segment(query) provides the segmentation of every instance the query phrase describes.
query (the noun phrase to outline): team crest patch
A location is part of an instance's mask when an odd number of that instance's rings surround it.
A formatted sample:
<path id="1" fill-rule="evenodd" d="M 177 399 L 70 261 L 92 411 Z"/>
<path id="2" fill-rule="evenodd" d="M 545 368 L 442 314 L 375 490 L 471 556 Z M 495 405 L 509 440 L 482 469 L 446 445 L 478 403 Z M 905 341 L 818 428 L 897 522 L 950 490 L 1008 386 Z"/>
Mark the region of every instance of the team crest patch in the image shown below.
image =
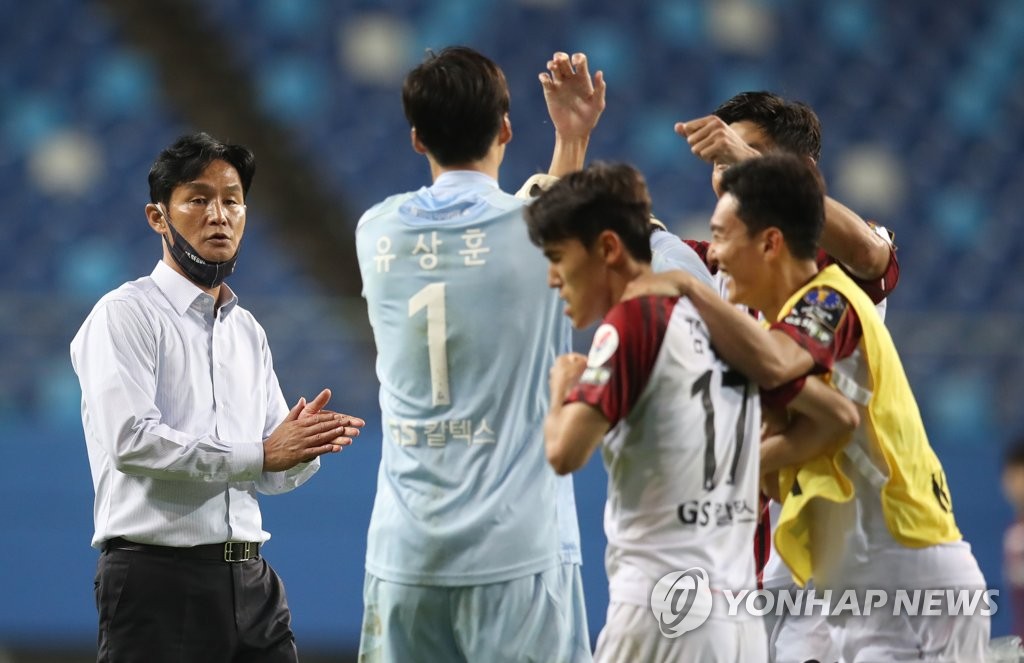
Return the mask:
<path id="1" fill-rule="evenodd" d="M 819 287 L 808 292 L 804 297 L 804 301 L 810 305 L 819 307 L 825 310 L 834 310 L 841 307 L 845 307 L 845 300 L 834 290 L 830 288 Z"/>
<path id="2" fill-rule="evenodd" d="M 784 322 L 800 328 L 814 340 L 826 346 L 831 344 L 848 306 L 846 299 L 833 289 L 825 287 L 819 287 L 811 290 L 803 297 L 785 317 Z"/>
<path id="3" fill-rule="evenodd" d="M 619 345 L 619 336 L 617 330 L 613 325 L 605 323 L 600 326 L 595 333 L 591 349 L 588 355 L 587 365 L 594 368 L 603 366 L 614 354 Z"/>

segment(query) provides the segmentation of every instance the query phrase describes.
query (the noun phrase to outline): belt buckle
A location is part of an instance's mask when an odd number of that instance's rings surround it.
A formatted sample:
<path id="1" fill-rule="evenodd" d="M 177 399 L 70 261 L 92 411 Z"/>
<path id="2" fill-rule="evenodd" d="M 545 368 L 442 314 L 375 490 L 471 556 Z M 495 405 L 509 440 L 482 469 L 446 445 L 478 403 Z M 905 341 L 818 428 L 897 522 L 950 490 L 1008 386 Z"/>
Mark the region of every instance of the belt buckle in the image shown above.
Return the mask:
<path id="1" fill-rule="evenodd" d="M 252 542 L 226 542 L 224 545 L 224 561 L 229 563 L 240 562 L 244 562 L 248 561 L 254 557 L 252 553 Z M 241 557 L 236 559 L 234 555 L 236 545 L 244 546 L 241 550 Z"/>

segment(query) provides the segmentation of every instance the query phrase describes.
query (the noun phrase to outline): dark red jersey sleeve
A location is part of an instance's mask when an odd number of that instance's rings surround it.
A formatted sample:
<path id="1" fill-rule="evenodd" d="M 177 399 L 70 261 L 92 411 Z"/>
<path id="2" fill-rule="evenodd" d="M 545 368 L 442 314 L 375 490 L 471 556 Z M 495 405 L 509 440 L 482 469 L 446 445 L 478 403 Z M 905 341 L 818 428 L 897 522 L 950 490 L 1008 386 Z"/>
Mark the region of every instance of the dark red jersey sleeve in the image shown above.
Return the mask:
<path id="1" fill-rule="evenodd" d="M 612 427 L 629 414 L 647 384 L 663 342 L 668 323 L 678 298 L 647 296 L 621 302 L 609 311 L 602 324 L 595 333 L 586 368 L 579 382 L 566 399 L 566 403 L 583 402 L 600 410 Z"/>
<path id="2" fill-rule="evenodd" d="M 764 493 L 759 493 L 759 517 L 755 532 L 754 546 L 755 568 L 758 589 L 763 589 L 763 571 L 770 557 L 771 543 L 770 500 Z"/>
<path id="3" fill-rule="evenodd" d="M 712 275 L 717 272 L 717 262 L 709 262 L 708 255 L 710 244 L 711 242 L 688 239 L 681 240 L 692 249 L 695 251 Z"/>
<path id="4" fill-rule="evenodd" d="M 892 234 L 889 233 L 890 245 L 889 261 L 881 277 L 871 280 L 862 280 L 848 271 L 845 266 L 819 248 L 817 259 L 819 269 L 823 269 L 832 264 L 837 264 L 850 278 L 856 282 L 875 304 L 879 303 L 890 295 L 895 289 L 899 281 L 900 269 L 895 245 L 892 241 Z M 886 232 L 872 222 L 868 222 L 875 232 Z"/>
<path id="5" fill-rule="evenodd" d="M 837 291 L 828 287 L 817 287 L 810 290 L 784 315 L 783 320 L 772 324 L 770 329 L 784 332 L 811 354 L 815 364 L 807 375 L 821 374 L 831 370 L 835 362 L 851 355 L 856 349 L 862 336 L 862 329 L 858 316 L 847 300 Z M 772 390 L 761 390 L 762 405 L 769 407 L 785 407 L 802 389 L 806 375 Z"/>

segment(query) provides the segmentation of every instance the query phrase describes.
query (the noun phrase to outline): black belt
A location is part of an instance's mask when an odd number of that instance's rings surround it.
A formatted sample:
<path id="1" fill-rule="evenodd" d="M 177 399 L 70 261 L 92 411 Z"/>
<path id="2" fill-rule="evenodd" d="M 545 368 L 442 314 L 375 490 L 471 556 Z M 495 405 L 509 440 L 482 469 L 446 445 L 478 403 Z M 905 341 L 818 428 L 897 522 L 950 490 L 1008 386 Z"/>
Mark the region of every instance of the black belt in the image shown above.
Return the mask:
<path id="1" fill-rule="evenodd" d="M 190 559 L 197 559 L 227 562 L 245 562 L 259 557 L 260 542 L 231 542 L 201 545 L 190 547 L 175 547 L 136 543 L 117 537 L 104 542 L 104 551 L 113 549 L 139 552 Z"/>

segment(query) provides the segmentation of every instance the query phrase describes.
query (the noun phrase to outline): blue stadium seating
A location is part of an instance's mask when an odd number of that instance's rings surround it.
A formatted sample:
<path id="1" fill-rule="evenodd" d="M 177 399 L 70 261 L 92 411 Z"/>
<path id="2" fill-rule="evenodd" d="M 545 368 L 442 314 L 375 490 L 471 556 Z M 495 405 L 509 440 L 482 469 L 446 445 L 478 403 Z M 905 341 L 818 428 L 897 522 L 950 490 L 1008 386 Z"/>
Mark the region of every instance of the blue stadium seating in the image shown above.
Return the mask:
<path id="1" fill-rule="evenodd" d="M 1020 211 L 1024 149 L 1024 6 L 1018 0 L 979 0 L 975 2 L 752 0 L 748 4 L 768 17 L 767 47 L 760 54 L 720 48 L 710 28 L 714 1 L 629 3 L 487 2 L 402 0 L 386 4 L 391 15 L 411 31 L 413 44 L 398 44 L 412 67 L 426 49 L 461 41 L 482 49 L 505 67 L 512 90 L 514 139 L 501 177 L 506 189 L 547 165 L 552 133 L 535 76 L 555 49 L 586 50 L 609 81 L 609 106 L 591 145 L 591 157 L 632 161 L 646 172 L 659 216 L 673 225 L 711 213 L 708 170 L 672 132 L 672 123 L 706 114 L 727 96 L 747 88 L 769 88 L 813 104 L 825 124 L 823 172 L 835 182 L 843 156 L 865 144 L 885 146 L 902 171 L 903 198 L 877 220 L 895 231 L 902 262 L 901 286 L 890 303 L 892 325 L 938 449 L 946 460 L 961 516 L 992 586 L 1000 586 L 1000 534 L 1007 521 L 996 481 L 1000 443 L 1024 430 L 1024 370 L 1019 337 L 998 334 L 998 326 L 1022 330 L 1024 229 Z M 11 541 L 36 540 L 51 555 L 25 557 L 22 548 L 3 546 L 0 564 L 16 571 L 0 616 L 0 642 L 89 643 L 94 629 L 88 545 L 91 490 L 77 410 L 78 386 L 67 362 L 67 343 L 99 294 L 149 271 L 159 256 L 158 240 L 145 225 L 146 174 L 155 152 L 188 129 L 173 101 L 162 92 L 153 62 L 128 43 L 103 5 L 67 0 L 34 3 L 0 2 L 0 201 L 0 300 L 7 312 L 0 323 L 0 432 L 9 450 L 0 468 L 0 496 Z M 358 637 L 362 554 L 377 460 L 376 385 L 360 302 L 333 302 L 276 239 L 260 210 L 253 208 L 235 287 L 266 327 L 288 398 L 330 384 L 338 407 L 366 415 L 372 422 L 357 446 L 326 462 L 323 475 L 303 494 L 266 501 L 268 527 L 278 535 L 270 548 L 289 584 L 298 629 L 305 640 L 326 647 L 351 646 Z M 426 183 L 427 164 L 411 152 L 397 84 L 372 83 L 345 69 L 339 57 L 339 33 L 348 21 L 382 12 L 379 2 L 206 0 L 196 16 L 224 34 L 240 69 L 252 77 L 263 109 L 287 127 L 300 151 L 357 212 L 388 195 Z M 101 176 L 83 194 L 49 194 L 40 189 L 32 165 L 55 135 L 75 131 L 99 145 Z M 583 518 L 592 628 L 603 624 L 600 520 L 587 512 Z M 601 470 L 591 469 L 579 482 L 582 506 L 600 503 Z M 346 552 L 333 560 L 309 559 L 309 549 L 339 550 Z M 1006 633 L 1006 611 L 996 614 L 994 633 Z M 990 340 L 965 350 L 964 337 Z M 322 503 L 312 515 L 303 515 L 314 499 Z M 869 200 L 857 208 L 875 215 Z"/>

